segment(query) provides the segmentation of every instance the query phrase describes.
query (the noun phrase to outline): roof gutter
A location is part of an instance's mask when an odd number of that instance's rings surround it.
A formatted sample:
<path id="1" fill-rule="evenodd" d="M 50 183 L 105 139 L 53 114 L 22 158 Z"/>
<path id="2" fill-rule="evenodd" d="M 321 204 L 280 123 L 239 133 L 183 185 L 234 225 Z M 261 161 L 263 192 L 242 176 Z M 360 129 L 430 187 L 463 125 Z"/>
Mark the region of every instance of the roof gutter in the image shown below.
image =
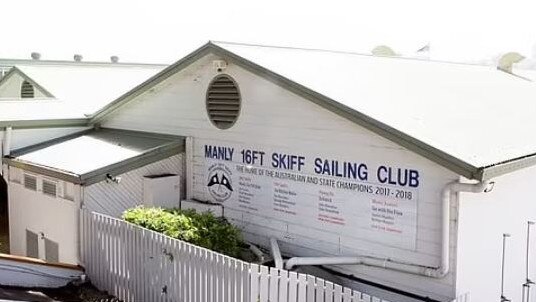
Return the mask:
<path id="1" fill-rule="evenodd" d="M 68 118 L 66 119 L 57 119 L 35 120 L 22 120 L 4 121 L 0 121 L 0 127 L 10 127 L 18 129 L 48 128 L 71 127 L 86 127 L 90 126 L 89 122 L 89 118 Z"/>

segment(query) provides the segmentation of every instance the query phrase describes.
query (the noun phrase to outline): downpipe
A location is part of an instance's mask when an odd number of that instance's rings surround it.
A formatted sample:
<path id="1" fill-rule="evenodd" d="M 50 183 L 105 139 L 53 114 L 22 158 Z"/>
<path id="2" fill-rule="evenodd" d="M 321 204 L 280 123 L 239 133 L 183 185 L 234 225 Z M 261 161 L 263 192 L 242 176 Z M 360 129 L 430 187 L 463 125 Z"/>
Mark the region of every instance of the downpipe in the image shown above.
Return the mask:
<path id="1" fill-rule="evenodd" d="M 387 258 L 381 258 L 369 256 L 341 257 L 294 257 L 286 261 L 285 265 L 285 269 L 290 270 L 296 266 L 309 265 L 361 265 L 382 268 L 407 273 L 435 278 L 443 278 L 449 273 L 450 269 L 450 211 L 452 195 L 461 192 L 479 193 L 486 192 L 490 192 L 493 188 L 494 182 L 486 181 L 473 184 L 456 182 L 448 183 L 443 189 L 441 196 L 442 217 L 441 221 L 442 225 L 441 260 L 439 267 L 429 267 L 406 263 Z"/>

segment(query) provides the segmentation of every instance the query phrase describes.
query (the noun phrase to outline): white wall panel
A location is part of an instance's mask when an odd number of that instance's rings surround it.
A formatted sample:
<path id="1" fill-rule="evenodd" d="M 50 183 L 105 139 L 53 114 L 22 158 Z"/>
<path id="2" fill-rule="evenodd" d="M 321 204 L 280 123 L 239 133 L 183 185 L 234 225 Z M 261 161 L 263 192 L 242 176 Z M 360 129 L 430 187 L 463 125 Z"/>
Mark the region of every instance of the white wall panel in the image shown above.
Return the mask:
<path id="1" fill-rule="evenodd" d="M 181 175 L 181 179 L 185 179 L 184 172 L 183 154 L 179 154 L 120 175 L 121 179 L 120 183 L 116 183 L 103 181 L 84 188 L 84 207 L 89 210 L 94 211 L 116 217 L 120 217 L 125 210 L 143 204 L 143 176 L 168 173 Z M 181 190 L 185 187 L 182 183 Z M 185 196 L 182 191 L 181 196 Z"/>
<path id="2" fill-rule="evenodd" d="M 78 233 L 78 203 L 58 197 L 52 197 L 42 193 L 40 187 L 41 177 L 38 177 L 38 191 L 34 191 L 27 189 L 21 184 L 9 182 L 8 192 L 9 196 L 10 250 L 12 254 L 26 256 L 26 229 L 55 242 L 59 244 L 59 261 L 72 264 L 78 264 L 78 247 L 76 242 Z"/>
<path id="3" fill-rule="evenodd" d="M 505 232 L 511 235 L 506 244 L 505 271 L 505 296 L 513 301 L 521 301 L 522 284 L 526 282 L 527 221 L 536 221 L 536 201 L 534 191 L 536 179 L 536 167 L 531 167 L 494 179 L 495 185 L 491 192 L 478 194 L 464 193 L 460 194 L 459 239 L 460 250 L 458 252 L 458 274 L 457 287 L 459 293 L 471 292 L 472 301 L 499 301 L 501 278 L 502 236 Z M 532 226 L 531 230 L 529 256 L 529 279 L 536 280 L 536 226 Z M 530 302 L 536 301 L 536 286 L 531 285 Z"/>

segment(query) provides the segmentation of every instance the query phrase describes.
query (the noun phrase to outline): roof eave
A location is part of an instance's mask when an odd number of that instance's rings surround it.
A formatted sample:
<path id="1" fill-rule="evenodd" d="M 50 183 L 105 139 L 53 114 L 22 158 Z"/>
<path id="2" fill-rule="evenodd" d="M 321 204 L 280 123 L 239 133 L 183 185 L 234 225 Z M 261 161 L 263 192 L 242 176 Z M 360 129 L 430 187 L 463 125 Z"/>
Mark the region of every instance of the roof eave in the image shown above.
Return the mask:
<path id="1" fill-rule="evenodd" d="M 19 129 L 42 128 L 47 128 L 70 127 L 85 127 L 90 126 L 90 120 L 87 118 L 66 118 L 64 119 L 51 119 L 29 120 L 22 120 L 0 121 L 0 128 L 10 127 Z"/>
<path id="2" fill-rule="evenodd" d="M 38 174 L 80 185 L 87 186 L 106 180 L 108 174 L 116 176 L 144 166 L 151 163 L 170 157 L 184 151 L 184 138 L 183 140 L 171 142 L 166 144 L 149 150 L 139 155 L 80 175 L 70 172 L 25 161 L 11 157 L 4 157 L 1 161 L 5 164 Z"/>
<path id="3" fill-rule="evenodd" d="M 80 176 L 76 174 L 61 170 L 24 161 L 14 158 L 8 157 L 4 157 L 2 160 L 3 164 L 21 169 L 29 172 L 38 174 L 50 177 L 56 179 L 64 180 L 65 181 L 76 184 L 80 184 L 81 182 Z"/>
<path id="4" fill-rule="evenodd" d="M 82 185 L 87 186 L 100 182 L 107 179 L 107 175 L 117 176 L 144 166 L 178 154 L 185 151 L 184 140 L 173 142 L 154 148 L 139 155 L 117 163 L 92 171 L 84 174 L 80 176 L 81 182 Z"/>
<path id="5" fill-rule="evenodd" d="M 480 169 L 476 179 L 483 181 L 489 180 L 521 169 L 530 167 L 536 165 L 536 153 L 525 156 L 517 158 L 485 167 Z"/>

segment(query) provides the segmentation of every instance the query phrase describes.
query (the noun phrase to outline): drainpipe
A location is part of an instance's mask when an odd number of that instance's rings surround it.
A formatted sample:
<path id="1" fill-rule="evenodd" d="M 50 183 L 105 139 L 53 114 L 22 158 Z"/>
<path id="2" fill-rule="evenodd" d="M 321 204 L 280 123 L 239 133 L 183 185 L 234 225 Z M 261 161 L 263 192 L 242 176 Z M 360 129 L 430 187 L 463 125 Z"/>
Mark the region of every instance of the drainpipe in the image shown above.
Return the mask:
<path id="1" fill-rule="evenodd" d="M 276 239 L 274 238 L 270 238 L 271 251 L 274 261 L 275 267 L 278 269 L 282 269 L 283 267 L 283 261 L 279 247 Z"/>
<path id="2" fill-rule="evenodd" d="M 463 192 L 479 193 L 491 191 L 494 183 L 486 181 L 474 184 L 455 182 L 447 184 L 442 191 L 442 230 L 441 261 L 440 266 L 436 268 L 422 266 L 401 262 L 387 258 L 380 258 L 368 256 L 342 257 L 295 257 L 288 260 L 285 264 L 285 268 L 290 271 L 294 266 L 304 265 L 339 265 L 343 264 L 354 265 L 362 265 L 383 268 L 401 272 L 408 273 L 436 278 L 443 278 L 449 273 L 450 267 L 450 214 L 451 196 L 456 193 Z"/>
<path id="3" fill-rule="evenodd" d="M 3 156 L 7 156 L 10 155 L 11 146 L 12 132 L 12 128 L 13 127 L 9 126 L 5 128 L 2 150 L 3 148 Z"/>

